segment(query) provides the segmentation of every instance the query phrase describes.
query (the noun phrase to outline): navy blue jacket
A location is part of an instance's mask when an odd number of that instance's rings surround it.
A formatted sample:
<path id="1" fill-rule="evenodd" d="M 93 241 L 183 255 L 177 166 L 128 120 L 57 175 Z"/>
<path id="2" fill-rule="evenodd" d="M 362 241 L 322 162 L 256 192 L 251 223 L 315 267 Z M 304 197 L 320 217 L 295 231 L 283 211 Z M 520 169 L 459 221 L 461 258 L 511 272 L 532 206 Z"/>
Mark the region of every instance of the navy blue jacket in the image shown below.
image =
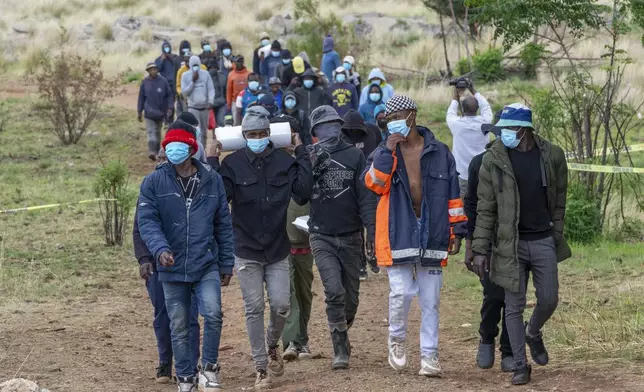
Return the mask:
<path id="1" fill-rule="evenodd" d="M 299 205 L 304 205 L 310 197 L 312 186 L 311 161 L 304 145 L 295 148 L 295 159 L 283 150 L 273 148 L 272 143 L 266 152 L 258 155 L 253 153 L 247 148 L 235 152 L 227 156 L 222 162 L 219 171 L 223 179 L 228 199 L 231 203 L 235 238 L 235 256 L 267 264 L 283 260 L 288 257 L 290 250 L 290 243 L 287 233 L 287 211 L 291 198 Z M 211 166 L 216 166 L 216 161 Z"/>
<path id="2" fill-rule="evenodd" d="M 382 266 L 409 264 L 420 262 L 424 266 L 432 266 L 437 267 L 446 265 L 450 240 L 454 236 L 464 237 L 467 233 L 463 203 L 460 198 L 459 183 L 454 158 L 446 145 L 436 139 L 429 129 L 417 126 L 418 131 L 424 138 L 424 145 L 420 161 L 422 184 L 422 201 L 420 225 L 412 206 L 410 186 L 406 168 L 399 145 L 392 153 L 384 143 L 367 159 L 367 168 L 362 176 L 366 186 L 379 196 L 376 223 L 375 247 L 378 264 Z"/>
<path id="3" fill-rule="evenodd" d="M 153 257 L 142 238 L 138 226 L 138 213 L 139 215 L 138 203 L 137 203 L 133 225 L 133 238 L 134 254 L 136 258 L 140 265 L 147 263 L 154 263 Z"/>
<path id="4" fill-rule="evenodd" d="M 141 235 L 147 247 L 157 262 L 160 281 L 187 282 L 197 282 L 208 273 L 218 270 L 222 274 L 231 275 L 234 264 L 233 248 L 234 244 L 232 223 L 226 198 L 226 193 L 222 179 L 211 167 L 193 159 L 191 160 L 198 169 L 200 184 L 193 199 L 185 199 L 173 165 L 166 163 L 157 166 L 156 170 L 145 178 L 141 186 L 138 209 L 138 222 Z M 175 262 L 173 266 L 165 267 L 158 264 L 159 256 L 166 251 L 173 253 Z"/>
<path id="5" fill-rule="evenodd" d="M 162 56 L 157 57 L 155 61 L 159 74 L 165 78 L 170 86 L 175 86 L 176 79 L 176 75 L 178 70 L 176 66 L 177 61 L 176 60 L 177 56 L 173 54 L 168 54 L 165 60 L 162 59 Z"/>
<path id="6" fill-rule="evenodd" d="M 167 81 L 163 76 L 159 75 L 154 79 L 147 77 L 142 81 L 139 93 L 137 110 L 139 114 L 144 112 L 144 117 L 153 120 L 161 120 L 166 118 L 168 109 L 172 108 L 174 104 L 174 94 Z"/>

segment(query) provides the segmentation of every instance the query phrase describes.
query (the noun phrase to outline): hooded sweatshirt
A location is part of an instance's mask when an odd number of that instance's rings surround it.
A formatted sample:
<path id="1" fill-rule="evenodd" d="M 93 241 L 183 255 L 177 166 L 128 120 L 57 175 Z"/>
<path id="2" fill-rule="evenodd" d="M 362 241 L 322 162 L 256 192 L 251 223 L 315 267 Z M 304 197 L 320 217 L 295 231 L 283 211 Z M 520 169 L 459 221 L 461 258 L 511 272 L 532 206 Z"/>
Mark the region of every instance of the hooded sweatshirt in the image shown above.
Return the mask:
<path id="1" fill-rule="evenodd" d="M 292 117 L 297 121 L 299 129 L 300 139 L 304 145 L 308 145 L 312 144 L 312 137 L 310 131 L 310 120 L 303 110 L 297 108 L 297 106 L 291 110 L 287 109 L 284 103 L 287 98 L 291 97 L 297 100 L 297 97 L 293 91 L 288 91 L 284 93 L 282 100 L 282 110 L 275 115 L 278 116 L 281 114 L 285 114 Z"/>
<path id="2" fill-rule="evenodd" d="M 272 94 L 266 94 L 258 101 L 260 106 L 264 107 L 269 113 L 269 119 L 273 117 L 278 111 L 279 110 L 276 102 L 275 99 Z"/>
<path id="3" fill-rule="evenodd" d="M 332 105 L 340 117 L 344 118 L 347 113 L 351 110 L 358 110 L 359 106 L 359 98 L 355 86 L 349 82 L 344 82 L 342 83 L 335 83 L 330 86 L 328 90 L 332 100 Z"/>
<path id="4" fill-rule="evenodd" d="M 281 46 L 279 50 L 280 55 L 276 57 L 269 53 L 264 59 L 261 63 L 261 74 L 265 82 L 267 83 L 271 77 L 279 77 L 278 72 L 278 67 L 282 64 L 281 53 Z M 275 41 L 272 46 L 279 42 Z"/>
<path id="5" fill-rule="evenodd" d="M 232 72 L 234 68 L 234 64 L 232 60 L 233 55 L 232 54 L 232 46 L 230 42 L 226 40 L 221 41 L 221 46 L 218 42 L 218 51 L 220 54 L 218 58 L 217 57 L 219 71 L 224 74 L 227 79 L 228 75 Z M 224 56 L 222 51 L 227 48 L 227 49 L 231 49 L 231 55 L 228 57 Z"/>
<path id="6" fill-rule="evenodd" d="M 189 41 L 185 40 L 182 40 L 179 47 L 179 51 L 177 54 L 174 59 L 175 75 L 172 79 L 180 84 L 180 79 L 177 80 L 176 75 L 177 72 L 181 69 L 183 65 L 183 61 L 184 49 L 191 51 L 191 45 Z"/>
<path id="7" fill-rule="evenodd" d="M 342 66 L 342 62 L 338 53 L 334 49 L 334 41 L 332 36 L 330 34 L 324 38 L 323 45 L 323 54 L 321 62 L 321 70 L 326 76 L 328 80 L 333 80 L 333 71 L 338 67 Z"/>
<path id="8" fill-rule="evenodd" d="M 366 165 L 365 157 L 360 150 L 338 137 L 334 137 L 323 142 L 310 146 L 309 149 L 312 156 L 314 185 L 311 197 L 311 207 L 308 224 L 309 232 L 330 235 L 337 235 L 348 234 L 361 231 L 363 227 L 367 228 L 367 241 L 373 241 L 375 230 L 376 197 L 360 180 L 360 176 Z"/>
<path id="9" fill-rule="evenodd" d="M 384 94 L 379 86 L 378 87 L 380 90 L 380 100 L 377 102 L 373 102 L 368 96 L 370 94 L 367 94 L 367 100 L 366 102 L 360 105 L 359 111 L 362 116 L 367 123 L 376 123 L 376 120 L 374 114 L 376 107 L 384 103 L 383 98 Z M 369 89 L 372 86 L 365 87 Z"/>
<path id="10" fill-rule="evenodd" d="M 307 117 L 318 107 L 324 105 L 331 105 L 332 103 L 331 98 L 324 89 L 318 86 L 316 73 L 311 69 L 307 69 L 302 76 L 309 76 L 313 77 L 314 83 L 312 88 L 308 89 L 304 87 L 300 87 L 294 90 L 297 102 L 296 108 L 304 111 L 304 112 Z"/>
<path id="11" fill-rule="evenodd" d="M 228 107 L 231 108 L 234 101 L 241 92 L 245 90 L 248 86 L 248 76 L 251 72 L 245 67 L 241 70 L 237 70 L 234 63 L 233 69 L 229 74 L 227 84 L 226 95 L 226 99 Z"/>
<path id="12" fill-rule="evenodd" d="M 172 51 L 172 47 L 170 43 L 165 40 L 162 45 L 162 55 L 156 58 L 155 63 L 160 75 L 164 77 L 168 82 L 170 86 L 174 86 L 177 71 L 176 67 L 175 60 L 177 56 L 171 52 Z M 170 49 L 170 53 L 166 54 L 164 49 L 167 45 Z M 166 59 L 162 59 L 164 53 L 165 55 Z"/>
<path id="13" fill-rule="evenodd" d="M 373 151 L 379 146 L 378 138 L 372 129 L 369 129 L 365 123 L 360 113 L 354 110 L 350 110 L 343 118 L 345 122 L 342 126 L 342 133 L 345 141 L 353 145 L 362 151 L 365 158 L 370 156 Z"/>
<path id="14" fill-rule="evenodd" d="M 222 72 L 216 68 L 210 68 L 208 71 L 212 79 L 215 92 L 215 98 L 212 103 L 214 108 L 219 108 L 226 105 L 226 100 L 227 82 L 226 77 L 223 72 Z M 212 61 L 217 61 L 213 59 Z"/>
<path id="15" fill-rule="evenodd" d="M 295 73 L 293 62 L 292 60 L 289 65 L 285 67 L 283 72 L 281 78 L 280 78 L 284 87 L 288 89 L 294 89 L 301 86 L 301 84 L 295 87 L 291 86 L 292 82 L 294 78 L 302 76 L 302 74 Z M 310 64 L 305 60 L 303 60 L 305 71 L 311 68 Z"/>
<path id="16" fill-rule="evenodd" d="M 182 95 L 187 98 L 188 108 L 199 109 L 204 109 L 214 102 L 215 92 L 212 79 L 208 71 L 201 68 L 202 64 L 198 56 L 192 56 L 189 61 L 190 67 L 190 71 L 186 72 L 182 75 L 181 86 Z M 192 67 L 199 66 L 199 70 L 197 71 L 199 75 L 197 80 L 193 82 L 193 74 Z"/>
<path id="17" fill-rule="evenodd" d="M 370 81 L 375 78 L 380 78 L 383 82 L 379 86 L 382 91 L 382 102 L 385 103 L 394 95 L 394 90 L 392 86 L 386 82 L 385 74 L 378 68 L 371 69 L 369 76 L 368 81 Z M 369 84 L 363 88 L 361 93 L 360 100 L 360 105 L 362 105 L 368 101 L 369 90 L 371 83 L 369 82 Z"/>

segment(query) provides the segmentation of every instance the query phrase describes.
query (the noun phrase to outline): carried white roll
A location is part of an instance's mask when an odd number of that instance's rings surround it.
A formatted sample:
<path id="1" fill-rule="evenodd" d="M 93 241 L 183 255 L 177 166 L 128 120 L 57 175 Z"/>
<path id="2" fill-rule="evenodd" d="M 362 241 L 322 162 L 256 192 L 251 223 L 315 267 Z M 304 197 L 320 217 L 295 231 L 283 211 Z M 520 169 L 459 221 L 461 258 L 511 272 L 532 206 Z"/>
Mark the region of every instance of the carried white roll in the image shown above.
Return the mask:
<path id="1" fill-rule="evenodd" d="M 299 229 L 307 233 L 309 232 L 308 222 L 309 218 L 308 214 L 305 216 L 299 217 L 294 220 L 296 221 L 292 222 L 292 224 Z"/>
<path id="2" fill-rule="evenodd" d="M 222 151 L 233 151 L 242 149 L 246 147 L 246 141 L 243 137 L 242 133 L 241 126 L 237 126 L 233 127 L 222 127 L 214 129 L 217 140 L 222 144 Z M 270 124 L 270 139 L 276 148 L 282 148 L 292 145 L 290 124 L 287 122 Z"/>

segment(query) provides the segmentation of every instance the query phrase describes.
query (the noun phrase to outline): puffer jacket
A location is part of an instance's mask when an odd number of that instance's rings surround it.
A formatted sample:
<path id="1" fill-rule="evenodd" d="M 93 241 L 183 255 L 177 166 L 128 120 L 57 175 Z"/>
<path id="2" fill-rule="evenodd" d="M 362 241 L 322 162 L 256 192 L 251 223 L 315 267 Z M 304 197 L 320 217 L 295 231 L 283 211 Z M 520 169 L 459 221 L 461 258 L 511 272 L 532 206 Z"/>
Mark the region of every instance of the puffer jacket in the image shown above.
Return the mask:
<path id="1" fill-rule="evenodd" d="M 472 251 L 477 254 L 484 255 L 492 253 L 490 264 L 490 277 L 493 282 L 511 292 L 519 292 L 519 267 L 517 254 L 519 238 L 518 224 L 520 215 L 520 203 L 519 194 L 511 162 L 506 148 L 499 139 L 487 147 L 479 174 L 477 217 L 473 238 Z M 563 234 L 568 176 L 565 155 L 561 148 L 534 134 L 536 146 L 540 150 L 547 191 L 548 208 L 550 213 L 556 247 L 556 255 L 559 262 L 571 257 L 571 251 Z"/>
<path id="2" fill-rule="evenodd" d="M 401 154 L 399 146 L 393 153 L 383 144 L 368 158 L 366 171 L 361 176 L 368 188 L 379 196 L 376 218 L 375 248 L 378 265 L 385 266 L 419 263 L 424 266 L 446 266 L 450 241 L 455 234 L 462 237 L 466 234 L 466 220 L 460 195 L 458 177 L 455 166 L 455 161 L 447 146 L 437 140 L 428 128 L 418 127 L 418 131 L 424 138 L 424 146 L 420 159 L 422 182 L 421 226 L 413 209 L 409 181 L 403 159 L 398 158 Z"/>
<path id="3" fill-rule="evenodd" d="M 141 186 L 138 209 L 138 223 L 140 234 L 157 263 L 160 281 L 183 282 L 199 282 L 203 276 L 213 271 L 218 271 L 222 274 L 232 275 L 234 263 L 234 244 L 232 223 L 225 190 L 222 179 L 211 167 L 193 159 L 193 163 L 198 167 L 200 184 L 194 198 L 186 200 L 173 165 L 166 163 L 157 166 L 156 170 L 146 177 Z M 166 251 L 173 253 L 175 264 L 165 268 L 158 263 L 159 256 Z"/>

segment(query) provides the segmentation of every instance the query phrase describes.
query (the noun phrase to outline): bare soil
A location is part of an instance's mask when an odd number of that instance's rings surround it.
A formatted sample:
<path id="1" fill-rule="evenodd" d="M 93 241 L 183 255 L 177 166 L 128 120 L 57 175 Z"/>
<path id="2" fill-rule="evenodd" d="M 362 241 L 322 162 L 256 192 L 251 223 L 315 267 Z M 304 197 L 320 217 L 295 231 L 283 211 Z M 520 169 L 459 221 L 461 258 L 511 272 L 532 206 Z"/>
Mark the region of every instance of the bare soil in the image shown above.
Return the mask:
<path id="1" fill-rule="evenodd" d="M 114 280 L 96 295 L 89 298 L 71 299 L 64 303 L 47 302 L 6 305 L 0 308 L 0 380 L 18 376 L 34 380 L 53 391 L 77 392 L 98 391 L 124 392 L 173 391 L 177 388 L 171 385 L 159 386 L 154 380 L 157 358 L 152 322 L 152 311 L 144 284 L 133 275 Z M 361 300 L 357 322 L 351 332 L 353 351 L 350 371 L 335 371 L 330 370 L 332 351 L 327 330 L 322 290 L 316 274 L 314 305 L 310 326 L 312 350 L 321 353 L 320 359 L 287 363 L 285 375 L 273 386 L 276 391 L 408 391 L 433 390 L 445 392 L 458 391 L 496 391 L 507 388 L 514 389 L 509 383 L 510 376 L 500 372 L 499 367 L 485 371 L 477 369 L 474 361 L 477 342 L 474 328 L 463 338 L 457 304 L 450 300 L 449 292 L 443 294 L 441 322 L 441 360 L 445 375 L 439 379 L 427 379 L 417 375 L 419 364 L 419 312 L 415 302 L 410 317 L 409 348 L 410 368 L 399 374 L 387 365 L 387 305 L 388 283 L 385 275 L 373 277 L 361 287 Z M 516 389 L 530 391 L 644 391 L 644 379 L 641 366 L 620 364 L 568 363 L 560 362 L 555 355 L 550 366 L 533 369 L 533 381 L 529 386 Z M 233 281 L 230 287 L 224 288 L 222 301 L 225 315 L 220 362 L 226 390 L 247 390 L 253 385 L 254 373 L 245 327 L 242 298 L 237 282 Z"/>

